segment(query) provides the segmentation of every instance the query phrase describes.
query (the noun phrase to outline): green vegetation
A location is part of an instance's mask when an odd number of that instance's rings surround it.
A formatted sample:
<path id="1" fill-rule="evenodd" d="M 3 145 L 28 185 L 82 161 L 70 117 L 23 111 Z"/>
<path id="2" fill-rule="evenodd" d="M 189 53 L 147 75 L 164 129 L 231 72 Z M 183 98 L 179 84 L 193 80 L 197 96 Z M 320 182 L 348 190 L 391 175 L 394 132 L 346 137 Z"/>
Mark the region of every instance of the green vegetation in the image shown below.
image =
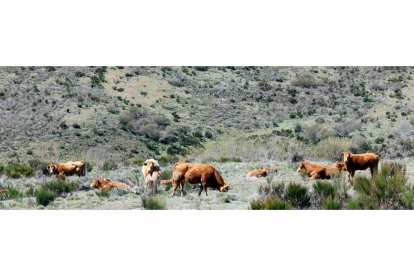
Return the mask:
<path id="1" fill-rule="evenodd" d="M 101 189 L 97 191 L 95 191 L 95 194 L 99 197 L 106 198 L 104 197 L 108 198 L 110 195 L 110 189 Z"/>
<path id="2" fill-rule="evenodd" d="M 142 197 L 141 198 L 143 207 L 148 210 L 163 210 L 167 209 L 165 201 L 159 197 L 153 196 L 144 196 Z"/>
<path id="3" fill-rule="evenodd" d="M 34 193 L 36 200 L 37 204 L 41 205 L 46 206 L 52 202 L 57 197 L 61 197 L 65 196 L 69 193 L 73 192 L 80 188 L 78 182 L 68 182 L 61 180 L 53 180 L 43 184 L 39 189 L 33 190 L 28 189 L 28 193 Z"/>
<path id="4" fill-rule="evenodd" d="M 34 176 L 35 172 L 35 171 L 30 165 L 26 165 L 18 163 L 10 163 L 3 168 L 5 174 L 9 177 L 13 178 L 30 177 Z"/>
<path id="5" fill-rule="evenodd" d="M 111 170 L 116 170 L 118 167 L 117 163 L 115 163 L 117 162 L 111 159 L 108 159 L 107 161 L 106 159 L 102 166 L 102 169 L 106 171 Z"/>

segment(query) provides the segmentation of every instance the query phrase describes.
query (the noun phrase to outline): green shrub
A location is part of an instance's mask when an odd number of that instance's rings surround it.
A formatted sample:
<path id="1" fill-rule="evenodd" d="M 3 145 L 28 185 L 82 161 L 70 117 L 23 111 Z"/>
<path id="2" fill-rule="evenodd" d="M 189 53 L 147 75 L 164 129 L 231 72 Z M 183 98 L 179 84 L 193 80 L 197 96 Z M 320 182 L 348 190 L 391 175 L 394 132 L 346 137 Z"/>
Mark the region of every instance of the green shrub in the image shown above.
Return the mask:
<path id="1" fill-rule="evenodd" d="M 285 197 L 285 199 L 289 201 L 295 208 L 304 209 L 309 208 L 310 204 L 310 198 L 309 193 L 307 188 L 302 186 L 302 185 L 294 183 L 290 183 L 287 187 Z"/>
<path id="2" fill-rule="evenodd" d="M 55 199 L 56 196 L 55 195 L 52 191 L 49 190 L 44 188 L 39 188 L 41 189 L 36 190 L 35 195 L 36 199 L 36 203 L 40 205 L 46 206 Z"/>
<path id="3" fill-rule="evenodd" d="M 103 164 L 102 169 L 106 171 L 111 170 L 116 170 L 118 168 L 117 164 L 114 160 L 110 159 L 106 160 L 105 161 Z"/>
<path id="4" fill-rule="evenodd" d="M 255 200 L 250 203 L 250 208 L 253 210 L 287 210 L 291 209 L 289 202 L 279 198 L 273 198 L 269 197 L 264 200 Z"/>
<path id="5" fill-rule="evenodd" d="M 92 162 L 88 161 L 85 161 L 85 167 L 87 172 L 91 172 L 93 170 L 93 166 Z"/>
<path id="6" fill-rule="evenodd" d="M 169 169 L 165 169 L 161 171 L 161 179 L 163 180 L 167 180 L 172 179 L 172 171 Z"/>
<path id="7" fill-rule="evenodd" d="M 240 158 L 236 157 L 222 157 L 216 161 L 220 163 L 235 162 L 242 162 L 242 160 Z"/>
<path id="8" fill-rule="evenodd" d="M 407 187 L 401 196 L 400 201 L 400 203 L 404 209 L 408 209 L 413 210 L 414 208 L 414 187 Z"/>
<path id="9" fill-rule="evenodd" d="M 36 193 L 36 189 L 32 186 L 31 186 L 25 191 L 24 195 L 27 197 L 34 197 Z"/>
<path id="10" fill-rule="evenodd" d="M 355 197 L 357 198 L 350 199 L 348 202 L 347 210 L 371 210 L 375 209 L 373 202 L 370 202 L 369 199 L 364 199 L 360 197 Z"/>
<path id="11" fill-rule="evenodd" d="M 4 164 L 0 163 L 0 175 L 3 175 L 4 174 L 4 170 L 5 168 Z"/>
<path id="12" fill-rule="evenodd" d="M 340 210 L 341 208 L 340 202 L 335 198 L 325 198 L 322 205 L 323 209 L 328 210 Z"/>
<path id="13" fill-rule="evenodd" d="M 159 158 L 158 161 L 161 166 L 167 166 L 171 164 L 173 164 L 179 161 L 179 158 L 177 156 L 169 155 L 164 155 Z"/>
<path id="14" fill-rule="evenodd" d="M 0 200 L 3 200 L 14 199 L 22 196 L 21 192 L 17 189 L 13 187 L 4 187 L 0 186 L 0 189 L 3 189 L 7 191 L 0 193 Z"/>
<path id="15" fill-rule="evenodd" d="M 9 177 L 14 178 L 19 178 L 23 176 L 26 177 L 30 177 L 34 176 L 35 170 L 29 165 L 25 165 L 17 163 L 9 163 L 4 169 L 5 174 Z"/>
<path id="16" fill-rule="evenodd" d="M 394 209 L 399 207 L 401 197 L 407 186 L 407 179 L 405 173 L 405 167 L 397 162 L 390 162 L 386 163 L 383 163 L 380 170 L 370 178 L 359 176 L 354 178 L 354 187 L 364 204 L 364 208 L 369 209 Z"/>
<path id="17" fill-rule="evenodd" d="M 142 200 L 143 207 L 148 210 L 165 210 L 166 208 L 166 204 L 164 200 L 158 197 L 151 196 L 145 197 L 145 196 L 141 198 Z"/>
<path id="18" fill-rule="evenodd" d="M 63 180 L 54 180 L 48 183 L 44 184 L 43 184 L 42 188 L 48 190 L 52 192 L 57 196 L 61 196 L 70 193 L 79 189 L 79 184 L 76 182 L 67 182 Z"/>
<path id="19" fill-rule="evenodd" d="M 335 195 L 335 188 L 330 182 L 326 181 L 322 181 L 318 180 L 317 182 L 313 184 L 313 193 L 319 197 L 324 198 L 329 197 L 333 198 Z"/>
<path id="20" fill-rule="evenodd" d="M 95 191 L 96 195 L 99 197 L 109 197 L 110 195 L 110 189 L 100 189 L 99 191 Z"/>

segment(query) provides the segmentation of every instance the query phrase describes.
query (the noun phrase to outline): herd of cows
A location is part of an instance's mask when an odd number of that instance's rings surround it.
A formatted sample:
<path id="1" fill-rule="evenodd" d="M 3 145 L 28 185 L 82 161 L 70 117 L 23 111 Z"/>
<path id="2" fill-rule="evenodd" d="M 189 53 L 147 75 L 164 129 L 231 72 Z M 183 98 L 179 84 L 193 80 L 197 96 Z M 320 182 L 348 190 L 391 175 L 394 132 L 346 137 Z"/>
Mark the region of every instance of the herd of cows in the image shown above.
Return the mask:
<path id="1" fill-rule="evenodd" d="M 145 188 L 150 190 L 153 193 L 157 193 L 157 188 L 161 185 L 171 184 L 173 188 L 173 197 L 179 187 L 182 197 L 184 194 L 184 186 L 185 182 L 193 184 L 201 184 L 198 194 L 200 196 L 203 190 L 207 196 L 207 188 L 217 189 L 221 192 L 228 192 L 229 186 L 223 179 L 218 170 L 210 164 L 196 164 L 181 162 L 174 164 L 172 170 L 172 179 L 166 180 L 161 180 L 161 168 L 157 160 L 153 159 L 147 159 L 142 166 L 142 173 L 144 178 Z M 308 177 L 312 179 L 330 179 L 338 175 L 344 171 L 347 171 L 348 179 L 351 183 L 356 171 L 370 169 L 372 175 L 378 170 L 379 156 L 373 153 L 355 154 L 348 152 L 344 152 L 341 157 L 341 161 L 337 161 L 333 166 L 328 166 L 321 164 L 314 163 L 304 160 L 300 162 L 297 173 L 305 172 Z M 47 166 L 48 173 L 56 175 L 60 179 L 64 180 L 68 176 L 84 176 L 86 172 L 86 165 L 84 161 L 78 161 L 74 162 L 70 161 L 65 163 L 55 163 Z M 95 178 L 91 184 L 91 188 L 98 190 L 104 189 L 121 188 L 128 188 L 128 184 L 111 180 L 106 178 Z M 248 173 L 247 177 L 265 177 L 270 173 L 276 173 L 277 169 L 263 166 Z"/>
<path id="2" fill-rule="evenodd" d="M 184 196 L 184 186 L 186 182 L 193 184 L 201 184 L 198 194 L 200 196 L 203 190 L 207 196 L 207 188 L 217 189 L 221 192 L 228 192 L 229 186 L 224 180 L 217 169 L 209 164 L 196 164 L 181 162 L 174 164 L 172 170 L 172 179 L 165 180 L 161 180 L 161 168 L 157 160 L 153 159 L 147 159 L 142 166 L 142 173 L 146 189 L 155 195 L 159 186 L 164 185 L 171 184 L 173 189 L 172 195 L 174 196 L 179 188 L 181 195 Z M 373 153 L 355 154 L 348 152 L 344 152 L 341 157 L 341 161 L 337 161 L 332 166 L 328 166 L 303 160 L 298 164 L 297 173 L 305 175 L 312 179 L 330 179 L 347 170 L 348 179 L 351 184 L 356 171 L 370 169 L 372 175 L 378 170 L 379 156 Z M 86 163 L 83 161 L 71 161 L 64 163 L 54 163 L 47 166 L 47 170 L 49 174 L 54 175 L 59 179 L 65 180 L 67 177 L 75 175 L 80 177 L 86 175 Z M 127 189 L 131 186 L 125 183 L 111 180 L 107 178 L 94 178 L 90 187 L 98 191 L 104 189 L 111 189 L 115 188 L 122 189 Z M 247 177 L 265 177 L 269 174 L 278 172 L 277 168 L 265 167 L 263 166 L 247 173 Z"/>

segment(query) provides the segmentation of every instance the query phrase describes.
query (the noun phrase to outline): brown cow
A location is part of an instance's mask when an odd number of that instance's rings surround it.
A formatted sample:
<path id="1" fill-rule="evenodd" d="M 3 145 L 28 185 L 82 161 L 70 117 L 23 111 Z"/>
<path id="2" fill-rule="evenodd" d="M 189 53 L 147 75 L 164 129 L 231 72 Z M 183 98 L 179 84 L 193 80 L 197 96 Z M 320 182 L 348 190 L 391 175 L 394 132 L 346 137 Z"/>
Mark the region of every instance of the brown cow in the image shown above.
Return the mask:
<path id="1" fill-rule="evenodd" d="M 350 152 L 344 152 L 342 155 L 344 163 L 345 163 L 347 171 L 348 171 L 348 179 L 352 184 L 352 180 L 355 174 L 356 169 L 357 170 L 365 170 L 369 168 L 372 176 L 378 169 L 379 160 L 379 156 L 378 155 L 374 153 L 354 154 Z"/>
<path id="2" fill-rule="evenodd" d="M 127 188 L 130 187 L 126 184 L 121 182 L 111 181 L 110 179 L 104 178 L 96 178 L 92 181 L 91 186 L 91 188 L 98 189 L 103 189 L 122 188 Z"/>
<path id="3" fill-rule="evenodd" d="M 331 178 L 339 176 L 342 171 L 346 171 L 346 166 L 344 162 L 340 162 L 338 161 L 332 166 L 325 166 L 324 168 L 324 172 L 320 172 L 320 178 L 323 179 L 331 179 Z"/>
<path id="4" fill-rule="evenodd" d="M 68 161 L 70 162 L 62 163 L 54 163 L 47 165 L 47 169 L 50 174 L 56 174 L 58 178 L 65 179 L 66 176 L 78 175 L 79 177 L 81 176 L 85 176 L 86 170 L 85 162 L 83 161 Z"/>
<path id="5" fill-rule="evenodd" d="M 194 164 L 181 162 L 177 162 L 173 167 L 173 197 L 175 193 L 178 186 L 180 186 L 181 195 L 184 196 L 184 185 L 185 181 L 194 184 L 201 183 L 200 189 L 198 195 L 200 196 L 203 190 L 204 190 L 207 196 L 207 187 L 219 189 L 220 192 L 228 192 L 229 186 L 225 182 L 219 173 L 217 169 L 212 166 L 208 164 Z"/>
<path id="6" fill-rule="evenodd" d="M 266 177 L 268 173 L 277 172 L 277 170 L 276 168 L 264 167 L 263 166 L 255 170 L 251 171 L 246 175 L 249 177 L 258 177 L 256 178 L 262 177 Z"/>
<path id="7" fill-rule="evenodd" d="M 297 173 L 299 173 L 302 171 L 300 170 L 305 170 L 307 172 L 307 176 L 313 179 L 318 179 L 325 176 L 325 168 L 324 166 L 320 164 L 312 163 L 306 160 L 302 160 L 299 165 L 298 170 L 297 168 Z"/>

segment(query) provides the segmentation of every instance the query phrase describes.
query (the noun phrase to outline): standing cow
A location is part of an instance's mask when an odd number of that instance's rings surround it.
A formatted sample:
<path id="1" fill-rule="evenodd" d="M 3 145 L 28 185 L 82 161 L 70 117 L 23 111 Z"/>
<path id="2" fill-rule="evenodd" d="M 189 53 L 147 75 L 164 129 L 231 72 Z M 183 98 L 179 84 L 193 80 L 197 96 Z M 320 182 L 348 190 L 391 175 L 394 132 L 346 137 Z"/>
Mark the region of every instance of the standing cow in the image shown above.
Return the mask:
<path id="1" fill-rule="evenodd" d="M 355 174 L 355 171 L 360 170 L 365 170 L 369 168 L 372 176 L 378 171 L 379 157 L 378 155 L 374 153 L 354 154 L 350 152 L 345 152 L 342 154 L 343 160 L 344 164 L 345 163 L 348 174 L 348 181 L 352 183 L 353 178 Z"/>

